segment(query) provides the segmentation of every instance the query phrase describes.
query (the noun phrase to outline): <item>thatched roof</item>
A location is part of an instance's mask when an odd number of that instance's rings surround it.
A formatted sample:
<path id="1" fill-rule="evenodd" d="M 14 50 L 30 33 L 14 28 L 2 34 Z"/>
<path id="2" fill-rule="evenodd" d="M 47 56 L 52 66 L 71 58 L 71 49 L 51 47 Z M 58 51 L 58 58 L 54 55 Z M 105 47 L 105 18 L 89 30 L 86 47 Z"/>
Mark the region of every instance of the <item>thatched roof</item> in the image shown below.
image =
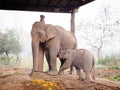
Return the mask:
<path id="1" fill-rule="evenodd" d="M 19 10 L 34 11 L 49 12 L 62 12 L 69 13 L 74 9 L 76 9 L 83 5 L 84 5 L 92 1 L 95 1 L 93 0 L 0 0 L 0 9 L 7 10 Z"/>

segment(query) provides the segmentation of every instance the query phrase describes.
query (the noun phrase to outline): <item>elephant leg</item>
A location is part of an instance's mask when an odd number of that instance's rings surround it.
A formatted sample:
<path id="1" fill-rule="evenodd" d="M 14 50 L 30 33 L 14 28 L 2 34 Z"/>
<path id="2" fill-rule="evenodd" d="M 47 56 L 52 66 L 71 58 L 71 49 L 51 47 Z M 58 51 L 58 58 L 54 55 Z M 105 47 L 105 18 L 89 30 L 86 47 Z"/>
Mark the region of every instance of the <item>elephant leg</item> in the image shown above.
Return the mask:
<path id="1" fill-rule="evenodd" d="M 44 57 L 44 51 L 42 46 L 40 45 L 39 44 L 38 55 L 38 59 L 37 66 L 37 70 L 35 71 L 43 71 L 43 67 Z"/>
<path id="2" fill-rule="evenodd" d="M 71 63 L 70 69 L 70 73 L 68 74 L 72 74 L 73 70 L 73 65 Z"/>
<path id="3" fill-rule="evenodd" d="M 65 59 L 60 59 L 61 64 L 60 67 L 60 69 L 65 62 Z M 63 73 L 64 73 L 64 72 L 63 71 Z"/>
<path id="4" fill-rule="evenodd" d="M 81 69 L 76 67 L 75 68 L 77 73 L 79 77 L 78 79 L 80 80 L 84 80 L 83 79 L 81 72 Z"/>
<path id="5" fill-rule="evenodd" d="M 39 71 L 43 71 L 43 67 L 44 57 L 44 51 L 42 47 L 40 45 L 40 48 L 39 46 L 36 54 L 37 58 L 34 60 L 33 61 L 33 68 L 31 74 L 30 72 L 30 77 L 34 72 Z"/>
<path id="6" fill-rule="evenodd" d="M 65 62 L 61 67 L 58 73 L 59 74 L 61 74 L 64 70 L 69 68 L 71 64 L 71 60 L 66 60 Z"/>
<path id="7" fill-rule="evenodd" d="M 50 55 L 50 71 L 47 73 L 50 75 L 57 75 L 57 69 L 56 64 L 57 66 L 56 59 L 57 55 L 59 50 L 59 48 L 56 49 L 55 47 L 51 48 L 50 49 L 50 53 L 49 51 Z"/>
<path id="8" fill-rule="evenodd" d="M 65 63 L 65 59 L 60 59 L 61 64 L 60 67 Z"/>
<path id="9" fill-rule="evenodd" d="M 84 71 L 86 75 L 84 82 L 89 83 L 90 81 L 90 75 L 91 73 L 89 71 L 85 70 Z"/>
<path id="10" fill-rule="evenodd" d="M 51 70 L 50 65 L 50 55 L 48 50 L 45 50 L 45 54 L 47 62 L 48 63 L 49 71 Z"/>

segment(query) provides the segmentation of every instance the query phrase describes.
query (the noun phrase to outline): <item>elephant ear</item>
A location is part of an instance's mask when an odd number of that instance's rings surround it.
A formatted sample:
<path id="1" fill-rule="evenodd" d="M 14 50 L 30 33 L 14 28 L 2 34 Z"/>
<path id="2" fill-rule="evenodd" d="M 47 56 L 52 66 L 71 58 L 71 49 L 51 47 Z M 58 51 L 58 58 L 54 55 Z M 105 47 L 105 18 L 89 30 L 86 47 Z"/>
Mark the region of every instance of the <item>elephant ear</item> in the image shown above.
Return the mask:
<path id="1" fill-rule="evenodd" d="M 46 25 L 45 29 L 46 33 L 47 41 L 55 37 L 55 30 L 54 26 L 50 25 Z"/>

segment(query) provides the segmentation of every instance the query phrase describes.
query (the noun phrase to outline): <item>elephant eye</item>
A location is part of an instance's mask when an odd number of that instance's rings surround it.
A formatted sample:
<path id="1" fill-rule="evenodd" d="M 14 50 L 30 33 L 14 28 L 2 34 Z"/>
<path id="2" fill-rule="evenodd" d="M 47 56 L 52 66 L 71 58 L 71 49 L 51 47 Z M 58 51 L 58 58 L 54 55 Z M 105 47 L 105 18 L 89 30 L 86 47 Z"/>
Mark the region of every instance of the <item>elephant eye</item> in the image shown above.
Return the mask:
<path id="1" fill-rule="evenodd" d="M 42 35 L 42 33 L 37 34 L 39 35 L 40 38 Z"/>

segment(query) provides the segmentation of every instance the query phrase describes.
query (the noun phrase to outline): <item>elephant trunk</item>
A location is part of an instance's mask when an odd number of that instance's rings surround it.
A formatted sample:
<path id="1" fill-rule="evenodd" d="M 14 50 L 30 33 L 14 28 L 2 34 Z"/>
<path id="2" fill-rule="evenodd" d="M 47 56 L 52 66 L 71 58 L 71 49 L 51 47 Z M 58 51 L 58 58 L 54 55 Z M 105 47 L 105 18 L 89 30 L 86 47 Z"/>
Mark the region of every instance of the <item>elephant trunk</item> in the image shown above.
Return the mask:
<path id="1" fill-rule="evenodd" d="M 40 41 L 38 37 L 38 35 L 32 35 L 32 40 L 31 44 L 32 48 L 33 62 L 33 68 L 31 74 L 31 75 L 36 71 L 43 71 L 43 67 L 44 57 L 44 50 L 40 43 Z"/>
<path id="2" fill-rule="evenodd" d="M 32 40 L 32 44 L 31 42 L 32 49 L 33 61 L 33 68 L 32 73 L 36 71 L 37 69 L 37 65 L 38 57 L 37 59 L 38 55 L 39 44 L 38 39 L 37 41 L 33 35 Z"/>

